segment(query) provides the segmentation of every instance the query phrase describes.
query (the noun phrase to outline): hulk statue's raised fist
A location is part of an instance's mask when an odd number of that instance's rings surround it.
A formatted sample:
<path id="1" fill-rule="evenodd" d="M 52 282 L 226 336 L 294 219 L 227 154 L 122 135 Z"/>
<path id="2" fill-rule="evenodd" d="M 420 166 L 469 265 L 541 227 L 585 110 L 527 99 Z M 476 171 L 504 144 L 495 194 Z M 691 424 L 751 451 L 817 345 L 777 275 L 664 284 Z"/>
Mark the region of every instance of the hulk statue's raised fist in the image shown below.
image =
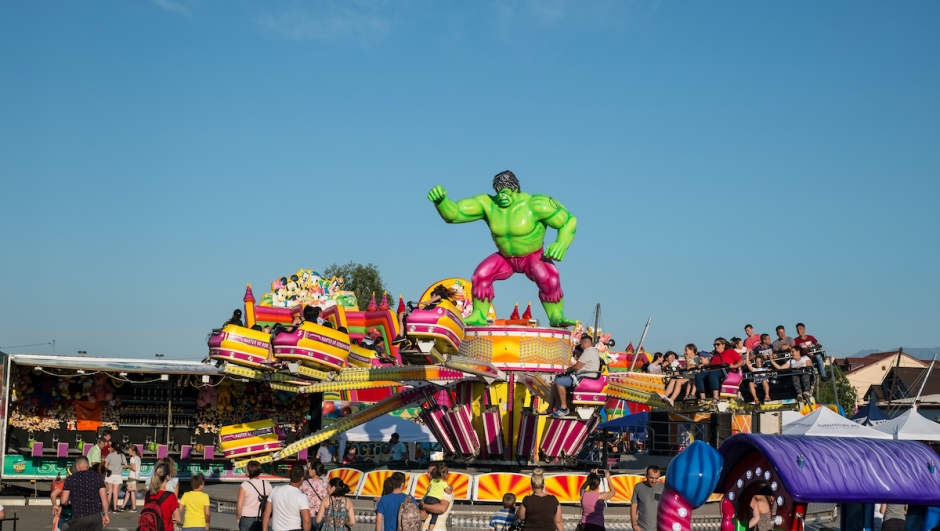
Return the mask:
<path id="1" fill-rule="evenodd" d="M 506 279 L 517 273 L 523 273 L 538 286 L 540 299 L 552 326 L 561 327 L 573 326 L 574 322 L 564 317 L 563 293 L 558 272 L 552 260 L 562 261 L 575 236 L 578 221 L 559 203 L 546 195 L 532 195 L 521 192 L 519 182 L 511 171 L 507 170 L 495 176 L 493 183 L 495 195 L 482 194 L 455 202 L 447 198 L 446 190 L 441 186 L 435 186 L 428 194 L 428 199 L 434 203 L 442 219 L 448 223 L 464 223 L 484 219 L 488 224 L 498 251 L 484 260 L 475 270 L 472 277 L 473 313 L 464 320 L 470 326 L 484 326 L 495 293 L 492 282 Z M 543 251 L 546 227 L 557 229 L 557 239 Z"/>

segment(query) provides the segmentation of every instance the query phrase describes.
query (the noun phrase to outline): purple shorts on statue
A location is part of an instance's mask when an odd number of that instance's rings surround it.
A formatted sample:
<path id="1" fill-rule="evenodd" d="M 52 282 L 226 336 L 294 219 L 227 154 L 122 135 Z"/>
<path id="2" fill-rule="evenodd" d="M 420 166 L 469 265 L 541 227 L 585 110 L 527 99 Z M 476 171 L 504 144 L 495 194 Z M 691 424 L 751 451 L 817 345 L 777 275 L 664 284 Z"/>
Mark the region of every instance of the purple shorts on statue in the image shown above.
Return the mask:
<path id="1" fill-rule="evenodd" d="M 543 248 L 522 257 L 506 257 L 498 252 L 488 257 L 478 265 L 472 276 L 472 293 L 475 298 L 491 302 L 495 296 L 493 282 L 507 279 L 516 273 L 523 273 L 539 287 L 539 298 L 542 302 L 555 303 L 559 302 L 564 296 L 560 283 L 560 277 L 557 269 L 549 259 L 543 257 Z"/>

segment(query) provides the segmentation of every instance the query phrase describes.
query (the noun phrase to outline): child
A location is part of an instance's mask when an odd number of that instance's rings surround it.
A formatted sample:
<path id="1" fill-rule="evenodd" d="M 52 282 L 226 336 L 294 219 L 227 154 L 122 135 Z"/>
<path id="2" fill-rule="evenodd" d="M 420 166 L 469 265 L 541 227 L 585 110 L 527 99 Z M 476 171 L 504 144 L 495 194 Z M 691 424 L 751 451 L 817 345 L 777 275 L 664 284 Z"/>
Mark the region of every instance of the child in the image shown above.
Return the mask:
<path id="1" fill-rule="evenodd" d="M 180 504 L 183 509 L 183 525 L 182 527 L 184 531 L 208 531 L 210 527 L 210 500 L 207 494 L 203 492 L 205 482 L 203 474 L 196 474 L 192 476 L 190 483 L 192 491 L 184 493 L 180 500 Z"/>
<path id="2" fill-rule="evenodd" d="M 444 493 L 453 494 L 453 489 L 447 482 L 447 478 L 449 474 L 449 468 L 443 463 L 438 463 L 428 468 L 428 474 L 431 478 L 426 494 L 419 507 L 423 509 L 423 504 L 435 504 L 440 503 Z M 435 514 L 431 514 L 427 531 L 432 531 L 439 515 Z"/>
<path id="3" fill-rule="evenodd" d="M 502 504 L 502 508 L 492 516 L 489 525 L 489 529 L 496 531 L 505 531 L 509 529 L 516 520 L 515 508 L 516 496 L 510 492 L 503 495 Z"/>
<path id="4" fill-rule="evenodd" d="M 749 357 L 745 363 L 753 375 L 753 378 L 749 385 L 754 404 L 759 406 L 763 401 L 770 401 L 770 390 L 767 372 L 770 370 L 764 366 L 764 358 L 760 355 L 756 355 L 754 361 L 753 365 Z M 761 385 L 764 393 L 764 400 L 758 400 L 757 385 Z"/>

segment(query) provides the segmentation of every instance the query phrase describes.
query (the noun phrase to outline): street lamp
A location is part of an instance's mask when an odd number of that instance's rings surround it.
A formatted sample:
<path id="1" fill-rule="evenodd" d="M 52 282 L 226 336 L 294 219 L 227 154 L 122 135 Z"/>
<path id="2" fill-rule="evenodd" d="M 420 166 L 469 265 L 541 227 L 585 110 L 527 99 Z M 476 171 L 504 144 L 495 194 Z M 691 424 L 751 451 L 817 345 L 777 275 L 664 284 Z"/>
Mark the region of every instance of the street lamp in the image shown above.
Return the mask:
<path id="1" fill-rule="evenodd" d="M 155 357 L 159 359 L 160 359 L 164 358 L 164 354 L 163 354 L 157 353 L 159 354 L 155 354 Z"/>
<path id="2" fill-rule="evenodd" d="M 83 357 L 87 354 L 87 351 L 81 350 L 80 351 L 79 349 L 78 354 Z"/>

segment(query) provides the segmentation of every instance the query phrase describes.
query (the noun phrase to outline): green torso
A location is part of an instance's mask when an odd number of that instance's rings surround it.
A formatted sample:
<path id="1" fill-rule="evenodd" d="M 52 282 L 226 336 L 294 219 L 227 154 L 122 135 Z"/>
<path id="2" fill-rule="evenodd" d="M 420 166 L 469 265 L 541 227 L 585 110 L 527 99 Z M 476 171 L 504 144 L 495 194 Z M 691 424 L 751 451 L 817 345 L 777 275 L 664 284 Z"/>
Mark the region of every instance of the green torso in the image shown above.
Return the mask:
<path id="1" fill-rule="evenodd" d="M 521 257 L 532 253 L 543 247 L 546 230 L 544 221 L 539 220 L 532 208 L 532 202 L 550 198 L 521 194 L 519 198 L 506 208 L 501 208 L 495 204 L 490 196 L 477 196 L 484 208 L 484 215 L 490 229 L 492 238 L 501 254 L 510 257 Z"/>

